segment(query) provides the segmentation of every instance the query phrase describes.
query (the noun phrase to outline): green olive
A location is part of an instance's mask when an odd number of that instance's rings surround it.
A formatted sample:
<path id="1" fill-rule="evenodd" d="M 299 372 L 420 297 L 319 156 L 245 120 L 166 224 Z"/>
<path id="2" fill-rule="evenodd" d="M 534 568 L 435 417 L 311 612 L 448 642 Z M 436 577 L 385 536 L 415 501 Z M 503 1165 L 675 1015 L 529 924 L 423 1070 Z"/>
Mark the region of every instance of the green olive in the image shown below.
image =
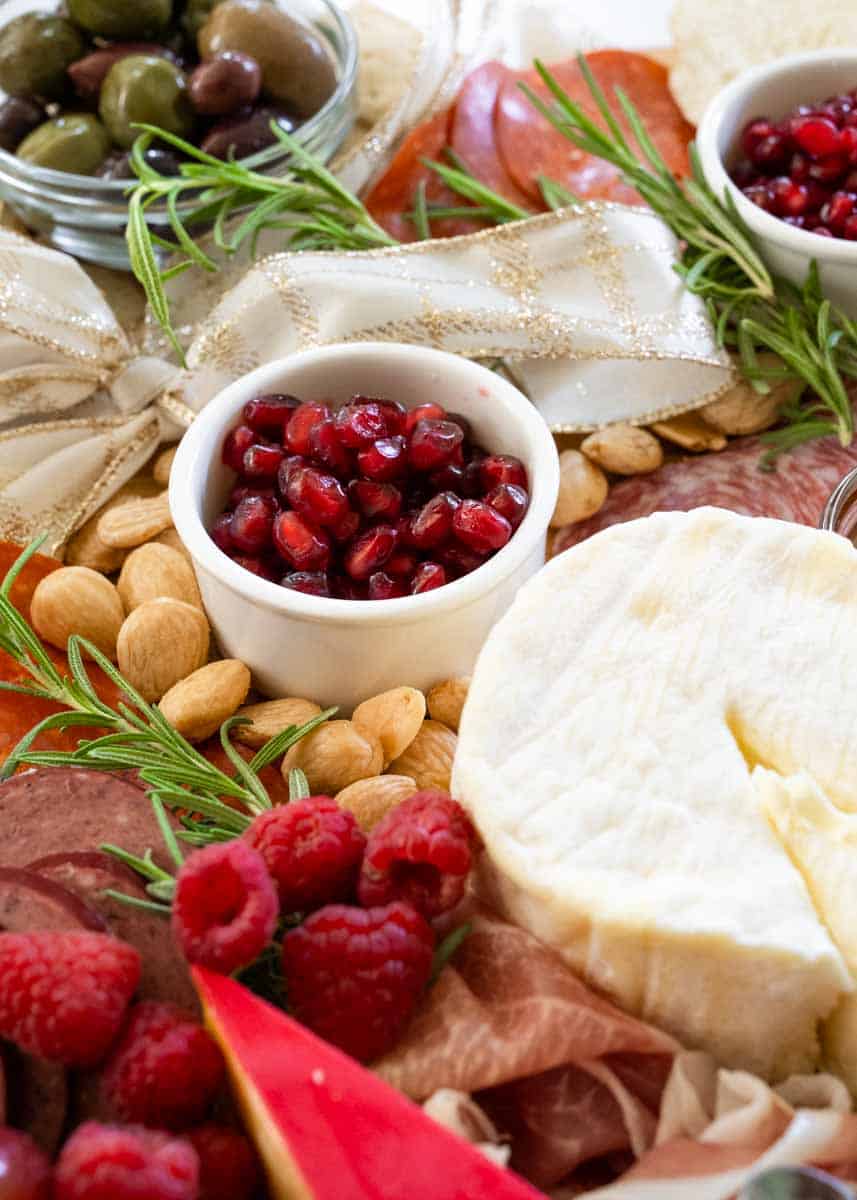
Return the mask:
<path id="1" fill-rule="evenodd" d="M 140 132 L 132 127 L 140 123 L 151 124 L 176 135 L 186 137 L 194 131 L 194 114 L 188 97 L 185 74 L 174 64 L 159 57 L 141 55 L 125 57 L 111 68 L 102 87 L 99 105 L 101 118 L 117 144 L 124 148 L 131 147 Z"/>
<path id="2" fill-rule="evenodd" d="M 71 113 L 43 123 L 18 146 L 17 155 L 35 166 L 84 175 L 94 174 L 109 153 L 111 144 L 108 132 L 94 115 L 83 113 Z"/>
<path id="3" fill-rule="evenodd" d="M 152 38 L 166 28 L 172 17 L 173 0 L 67 0 L 69 15 L 76 24 L 90 33 L 108 38 Z"/>
<path id="4" fill-rule="evenodd" d="M 79 30 L 68 20 L 53 15 L 30 13 L 14 19 L 0 30 L 0 87 L 11 96 L 38 96 L 49 99 L 61 99 L 67 88 L 66 68 L 86 53 L 86 44 Z"/>
<path id="5" fill-rule="evenodd" d="M 300 116 L 309 117 L 319 110 L 335 90 L 336 76 L 332 60 L 320 38 L 310 29 L 265 0 L 223 0 L 214 9 L 199 33 L 198 42 L 200 57 L 206 61 L 225 51 L 239 51 L 256 60 L 262 69 L 263 89 L 267 96 L 288 106 Z"/>

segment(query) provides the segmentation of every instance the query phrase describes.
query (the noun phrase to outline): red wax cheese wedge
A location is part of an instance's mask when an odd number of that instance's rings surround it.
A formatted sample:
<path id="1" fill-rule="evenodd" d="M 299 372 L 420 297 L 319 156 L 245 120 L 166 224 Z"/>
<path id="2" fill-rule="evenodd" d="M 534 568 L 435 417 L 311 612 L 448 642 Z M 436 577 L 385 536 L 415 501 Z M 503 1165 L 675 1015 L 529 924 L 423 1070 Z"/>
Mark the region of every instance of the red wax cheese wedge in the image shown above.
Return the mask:
<path id="1" fill-rule="evenodd" d="M 515 78 L 510 70 L 498 62 L 488 62 L 471 72 L 464 81 L 455 106 L 451 129 L 451 146 L 475 176 L 493 190 L 514 204 L 531 211 L 530 198 L 517 185 L 501 159 L 495 136 L 495 114 L 501 89 L 506 82 Z"/>
<path id="2" fill-rule="evenodd" d="M 602 199 L 641 205 L 640 195 L 621 181 L 618 169 L 577 149 L 536 110 L 517 84 L 522 79 L 544 102 L 553 103 L 553 97 L 536 71 L 508 77 L 502 86 L 496 109 L 496 136 L 504 166 L 517 185 L 534 200 L 540 200 L 538 176 L 545 175 L 581 198 Z M 617 86 L 627 94 L 671 171 L 679 177 L 690 173 L 688 146 L 695 130 L 684 118 L 669 90 L 667 70 L 659 63 L 641 54 L 608 49 L 586 55 L 588 65 L 618 117 L 621 112 L 614 93 Z M 603 122 L 576 59 L 550 66 L 551 72 L 565 92 L 603 127 Z M 624 116 L 619 117 L 627 136 L 631 133 Z"/>
<path id="3" fill-rule="evenodd" d="M 481 1152 L 441 1127 L 384 1082 L 231 979 L 195 967 L 193 973 L 210 1030 L 224 1053 L 247 1126 L 267 1167 L 271 1194 L 277 1200 L 444 1200 L 545 1200 L 518 1176 L 491 1163 Z"/>

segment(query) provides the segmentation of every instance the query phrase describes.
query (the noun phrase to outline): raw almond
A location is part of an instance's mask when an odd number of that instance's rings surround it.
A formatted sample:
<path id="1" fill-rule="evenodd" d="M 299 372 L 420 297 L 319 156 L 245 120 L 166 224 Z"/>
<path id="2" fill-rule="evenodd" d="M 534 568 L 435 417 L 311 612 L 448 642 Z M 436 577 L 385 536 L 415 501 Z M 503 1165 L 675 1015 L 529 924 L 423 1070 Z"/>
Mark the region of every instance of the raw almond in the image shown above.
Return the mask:
<path id="1" fill-rule="evenodd" d="M 648 431 L 625 423 L 619 423 L 595 432 L 585 438 L 580 448 L 587 457 L 606 471 L 622 475 L 632 475 L 654 471 L 662 465 L 664 457 L 661 445 L 657 438 Z"/>
<path id="2" fill-rule="evenodd" d="M 389 811 L 418 790 L 415 781 L 409 777 L 397 775 L 381 775 L 375 778 L 360 780 L 350 785 L 337 794 L 336 801 L 340 807 L 349 811 L 354 815 L 362 831 L 368 834 Z"/>
<path id="3" fill-rule="evenodd" d="M 697 413 L 691 412 L 663 421 L 652 423 L 652 429 L 663 438 L 689 451 L 698 453 L 723 450 L 727 443 L 726 437 L 706 423 Z"/>
<path id="4" fill-rule="evenodd" d="M 117 641 L 124 618 L 124 612 L 119 594 L 115 586 L 99 572 L 82 566 L 68 566 L 56 570 L 42 580 L 34 592 L 31 604 L 31 619 L 34 627 L 41 637 L 59 649 L 66 650 L 69 635 L 77 634 L 89 640 L 104 654 L 114 661 L 117 656 Z"/>
<path id="5" fill-rule="evenodd" d="M 164 597 L 180 600 L 202 609 L 202 602 L 193 569 L 185 557 L 177 551 L 167 546 L 152 542 L 134 549 L 127 557 L 118 580 L 117 586 L 127 614 L 149 600 Z"/>
<path id="6" fill-rule="evenodd" d="M 120 570 L 128 550 L 107 545 L 98 533 L 98 523 L 105 513 L 133 499 L 150 498 L 159 494 L 160 490 L 150 477 L 139 475 L 134 477 L 121 487 L 114 497 L 84 524 L 73 536 L 66 547 L 65 558 L 66 565 L 80 565 L 108 574 Z"/>
<path id="7" fill-rule="evenodd" d="M 237 714 L 253 723 L 235 727 L 234 735 L 237 740 L 253 748 L 260 748 L 272 738 L 292 726 L 301 727 L 320 715 L 322 711 L 319 705 L 307 700 L 296 698 L 285 698 L 246 706 Z"/>
<path id="8" fill-rule="evenodd" d="M 725 435 L 742 436 L 762 432 L 776 423 L 783 407 L 795 399 L 803 384 L 798 380 L 788 380 L 772 386 L 767 394 L 758 393 L 747 380 L 741 380 L 721 398 L 701 407 L 699 414 L 707 424 Z M 764 369 L 776 369 L 785 366 L 777 355 L 767 353 L 758 355 L 758 365 Z"/>
<path id="9" fill-rule="evenodd" d="M 98 521 L 98 533 L 105 544 L 119 548 L 130 548 L 138 546 L 152 539 L 172 525 L 167 493 L 163 492 L 159 496 L 149 499 L 131 500 L 104 513 Z"/>
<path id="10" fill-rule="evenodd" d="M 449 791 L 453 761 L 458 737 L 448 728 L 435 720 L 425 720 L 420 731 L 405 752 L 390 765 L 390 773 L 413 778 L 419 789 L 433 788 Z"/>
<path id="11" fill-rule="evenodd" d="M 169 485 L 171 469 L 177 450 L 177 446 L 172 446 L 161 452 L 155 459 L 153 465 L 152 472 L 154 480 L 160 486 L 165 488 Z"/>
<path id="12" fill-rule="evenodd" d="M 192 561 L 189 553 L 178 533 L 174 528 L 169 528 L 152 540 L 157 544 L 166 545 L 182 554 L 188 561 Z"/>
<path id="13" fill-rule="evenodd" d="M 251 682 L 250 670 L 238 660 L 230 659 L 214 662 L 203 666 L 169 689 L 160 701 L 159 710 L 176 730 L 191 741 L 202 741 L 216 733 L 220 726 L 234 714 L 246 698 Z"/>
<path id="14" fill-rule="evenodd" d="M 339 720 L 326 723 L 306 736 L 285 754 L 282 764 L 283 775 L 286 780 L 292 768 L 301 768 L 306 775 L 312 794 L 335 795 L 354 782 L 379 775 L 383 765 L 383 751 L 379 740 L 363 734 L 351 721 Z"/>
<path id="15" fill-rule="evenodd" d="M 382 744 L 385 765 L 402 754 L 418 733 L 426 714 L 426 701 L 424 695 L 416 689 L 402 686 L 379 694 L 361 703 L 354 711 L 352 718 L 354 725 L 368 736 L 377 738 Z"/>
<path id="16" fill-rule="evenodd" d="M 120 630 L 117 645 L 118 664 L 123 675 L 149 702 L 158 701 L 176 684 L 204 665 L 208 657 L 210 632 L 207 618 L 198 608 L 175 599 L 163 598 L 148 601 L 136 608 L 125 620 Z"/>
<path id="17" fill-rule="evenodd" d="M 551 525 L 557 527 L 585 520 L 599 511 L 607 497 L 609 485 L 604 472 L 577 449 L 567 449 L 560 453 L 560 484 L 558 497 Z"/>
<path id="18" fill-rule="evenodd" d="M 427 696 L 428 711 L 432 719 L 443 724 L 457 733 L 464 704 L 466 700 L 470 684 L 470 677 L 460 677 L 446 680 L 431 688 Z"/>

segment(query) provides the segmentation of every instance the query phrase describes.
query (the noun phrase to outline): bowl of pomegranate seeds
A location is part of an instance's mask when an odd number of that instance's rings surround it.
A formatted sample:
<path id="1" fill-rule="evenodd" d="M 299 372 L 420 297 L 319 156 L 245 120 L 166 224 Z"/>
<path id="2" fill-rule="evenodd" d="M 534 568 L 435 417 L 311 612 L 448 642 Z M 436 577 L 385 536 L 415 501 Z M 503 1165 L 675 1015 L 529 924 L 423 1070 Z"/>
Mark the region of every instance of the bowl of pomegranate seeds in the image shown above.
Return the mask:
<path id="1" fill-rule="evenodd" d="M 261 690 L 273 695 L 312 694 L 345 707 L 408 676 L 418 687 L 469 671 L 491 626 L 510 604 L 518 587 L 544 563 L 547 528 L 558 492 L 558 462 L 554 442 L 544 422 L 523 394 L 496 373 L 456 355 L 409 345 L 369 343 L 318 348 L 263 367 L 226 389 L 201 412 L 180 444 L 171 477 L 170 501 L 177 530 L 192 556 L 205 603 L 223 653 L 248 663 Z"/>
<path id="2" fill-rule="evenodd" d="M 710 105 L 698 127 L 697 144 L 706 181 L 718 198 L 728 194 L 755 238 L 759 249 L 771 270 L 802 286 L 811 259 L 818 262 L 826 295 L 853 315 L 857 315 L 857 122 L 857 50 L 822 50 L 782 58 L 746 72 L 723 89 Z"/>

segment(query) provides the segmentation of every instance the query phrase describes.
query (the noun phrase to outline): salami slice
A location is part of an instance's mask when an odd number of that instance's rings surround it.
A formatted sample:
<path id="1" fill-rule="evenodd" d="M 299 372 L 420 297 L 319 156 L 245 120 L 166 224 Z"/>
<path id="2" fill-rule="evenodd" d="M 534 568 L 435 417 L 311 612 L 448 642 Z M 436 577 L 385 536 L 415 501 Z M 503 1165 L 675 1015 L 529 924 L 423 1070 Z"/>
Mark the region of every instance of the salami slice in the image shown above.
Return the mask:
<path id="1" fill-rule="evenodd" d="M 107 932 L 107 922 L 98 910 L 58 883 L 35 872 L 13 867 L 0 867 L 0 930 L 11 933 L 84 931 Z"/>
<path id="2" fill-rule="evenodd" d="M 573 147 L 532 105 L 517 84 L 524 80 L 545 102 L 552 102 L 552 96 L 536 71 L 509 76 L 501 87 L 496 114 L 496 139 L 505 168 L 520 189 L 537 202 L 540 198 L 538 175 L 546 176 L 583 198 L 603 199 L 632 204 L 643 203 L 638 193 L 623 183 L 616 168 Z M 679 177 L 689 173 L 688 144 L 694 132 L 673 99 L 668 86 L 668 73 L 662 65 L 644 55 L 618 50 L 603 50 L 586 55 L 588 64 L 617 115 L 620 111 L 614 89 L 621 88 L 633 103 L 670 169 Z M 552 73 L 566 93 L 600 124 L 604 125 L 576 59 L 551 66 Z M 629 134 L 628 124 L 622 115 L 620 122 Z"/>
<path id="3" fill-rule="evenodd" d="M 479 180 L 512 203 L 531 211 L 533 207 L 528 196 L 521 190 L 507 170 L 500 155 L 495 136 L 495 118 L 498 100 L 503 84 L 512 77 L 512 72 L 500 63 L 491 61 L 484 64 L 470 73 L 464 81 L 455 105 L 450 134 L 452 148 Z"/>

